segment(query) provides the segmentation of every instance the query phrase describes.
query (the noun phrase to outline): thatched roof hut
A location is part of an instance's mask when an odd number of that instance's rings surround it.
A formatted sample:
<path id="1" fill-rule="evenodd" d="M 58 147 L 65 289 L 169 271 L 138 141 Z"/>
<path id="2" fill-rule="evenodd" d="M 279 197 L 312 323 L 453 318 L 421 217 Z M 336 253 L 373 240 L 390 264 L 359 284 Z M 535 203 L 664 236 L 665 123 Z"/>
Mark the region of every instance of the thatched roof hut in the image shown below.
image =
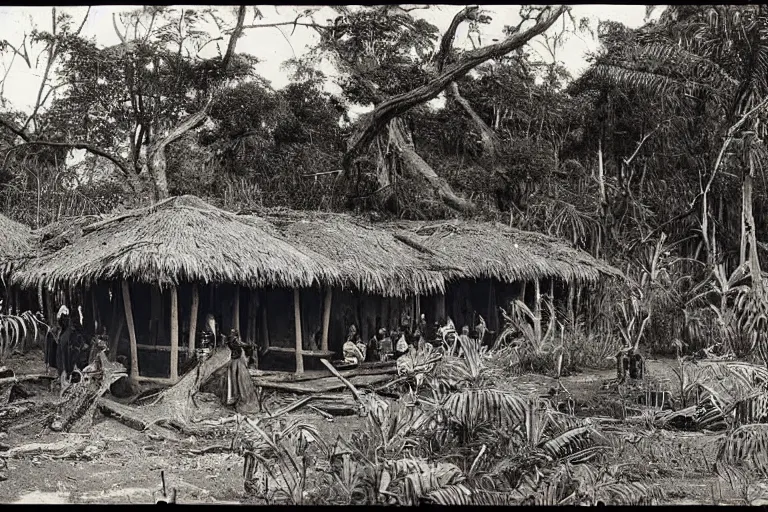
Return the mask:
<path id="1" fill-rule="evenodd" d="M 84 227 L 82 236 L 75 236 L 59 249 L 35 258 L 13 275 L 13 281 L 25 286 L 35 285 L 41 281 L 51 285 L 66 283 L 75 285 L 120 278 L 162 285 L 173 285 L 181 281 L 216 283 L 223 282 L 253 287 L 272 286 L 310 286 L 318 281 L 335 283 L 340 277 L 330 261 L 285 241 L 268 222 L 252 218 L 246 219 L 215 207 L 194 196 L 182 196 L 168 199 L 151 206 L 112 216 Z"/>
<path id="2" fill-rule="evenodd" d="M 515 229 L 503 224 L 460 220 L 444 221 L 400 221 L 388 223 L 387 227 L 400 235 L 402 239 L 423 246 L 432 253 L 434 257 L 460 269 L 447 272 L 448 279 L 465 278 L 473 279 L 494 278 L 504 282 L 529 281 L 544 278 L 557 278 L 569 282 L 594 282 L 605 276 L 619 277 L 623 275 L 620 271 L 580 250 L 570 247 L 562 241 L 547 235 Z"/>
<path id="3" fill-rule="evenodd" d="M 0 275 L 2 275 L 10 270 L 22 258 L 28 257 L 32 254 L 34 247 L 34 237 L 31 230 L 28 226 L 12 220 L 0 214 Z"/>
<path id="4" fill-rule="evenodd" d="M 397 239 L 396 234 L 358 218 L 347 214 L 297 211 L 282 209 L 273 209 L 259 213 L 273 224 L 292 242 L 308 248 L 333 261 L 338 267 L 345 279 L 345 283 L 370 294 L 388 297 L 435 293 L 444 291 L 444 272 L 459 269 L 436 260 L 429 255 L 410 246 Z"/>

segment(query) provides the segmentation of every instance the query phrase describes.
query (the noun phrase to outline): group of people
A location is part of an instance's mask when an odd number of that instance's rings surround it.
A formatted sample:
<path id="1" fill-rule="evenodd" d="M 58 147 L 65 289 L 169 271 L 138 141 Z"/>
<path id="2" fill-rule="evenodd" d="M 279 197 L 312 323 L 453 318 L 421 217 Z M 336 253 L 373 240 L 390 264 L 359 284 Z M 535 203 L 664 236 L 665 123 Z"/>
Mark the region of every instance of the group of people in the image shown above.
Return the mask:
<path id="1" fill-rule="evenodd" d="M 458 334 L 451 319 L 446 320 L 441 327 L 437 321 L 430 326 L 422 313 L 419 323 L 412 332 L 408 324 L 404 323 L 395 330 L 389 332 L 383 326 L 367 343 L 363 342 L 355 324 L 350 326 L 346 340 L 342 348 L 344 362 L 350 364 L 358 364 L 364 362 L 375 362 L 391 360 L 397 360 L 412 349 L 420 349 L 428 345 L 449 348 L 463 338 L 469 339 L 469 326 L 463 326 L 461 334 Z"/>

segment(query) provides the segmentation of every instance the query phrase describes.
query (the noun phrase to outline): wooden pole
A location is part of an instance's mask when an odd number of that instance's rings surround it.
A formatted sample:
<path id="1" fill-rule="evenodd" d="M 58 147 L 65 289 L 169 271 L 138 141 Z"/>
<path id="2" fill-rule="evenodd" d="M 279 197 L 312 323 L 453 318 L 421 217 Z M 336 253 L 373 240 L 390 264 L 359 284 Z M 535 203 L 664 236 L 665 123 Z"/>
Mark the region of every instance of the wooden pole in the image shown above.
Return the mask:
<path id="1" fill-rule="evenodd" d="M 254 292 L 250 289 L 248 289 L 247 309 L 246 326 L 246 331 L 245 335 L 243 339 L 248 343 L 253 342 L 253 318 L 255 313 L 254 306 Z"/>
<path id="2" fill-rule="evenodd" d="M 240 287 L 235 285 L 235 290 L 234 294 L 233 305 L 232 320 L 233 328 L 237 330 L 239 335 L 241 333 L 240 318 Z"/>
<path id="3" fill-rule="evenodd" d="M 196 347 L 196 333 L 199 304 L 199 292 L 197 283 L 192 283 L 192 301 L 190 315 L 190 322 L 188 344 L 188 354 L 190 358 L 194 355 Z"/>
<path id="4" fill-rule="evenodd" d="M 300 291 L 298 288 L 294 288 L 294 309 L 295 331 L 296 370 L 296 374 L 300 374 L 304 372 L 303 363 L 303 350 L 301 326 L 300 297 Z"/>
<path id="5" fill-rule="evenodd" d="M 330 286 L 326 289 L 323 312 L 322 329 L 321 350 L 328 351 L 329 341 L 328 341 L 331 310 L 333 290 Z"/>
<path id="6" fill-rule="evenodd" d="M 179 330 L 179 319 L 178 296 L 178 291 L 176 286 L 172 286 L 170 290 L 171 296 L 170 339 L 171 337 L 170 372 L 170 379 L 175 383 L 178 379 L 178 368 Z"/>
<path id="7" fill-rule="evenodd" d="M 127 326 L 129 331 L 131 363 L 130 378 L 134 380 L 138 378 L 139 374 L 137 344 L 134 321 L 131 302 L 129 286 L 128 281 L 122 281 L 122 289 L 123 301 Z"/>
<path id="8" fill-rule="evenodd" d="M 263 337 L 264 344 L 264 348 L 268 348 L 270 345 L 270 341 L 268 327 L 267 297 L 267 293 L 265 290 L 264 295 L 264 299 L 261 306 L 261 318 Z"/>

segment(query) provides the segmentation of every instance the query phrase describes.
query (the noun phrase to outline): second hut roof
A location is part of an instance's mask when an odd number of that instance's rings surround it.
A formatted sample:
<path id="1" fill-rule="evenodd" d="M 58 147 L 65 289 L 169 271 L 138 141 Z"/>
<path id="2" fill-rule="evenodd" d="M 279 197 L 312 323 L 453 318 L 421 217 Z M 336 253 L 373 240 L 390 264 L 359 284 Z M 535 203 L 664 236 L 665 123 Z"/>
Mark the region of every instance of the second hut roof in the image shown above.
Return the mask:
<path id="1" fill-rule="evenodd" d="M 14 274 L 13 280 L 28 286 L 43 281 L 53 284 L 57 282 L 82 283 L 121 278 L 165 285 L 175 284 L 181 281 L 226 282 L 255 287 L 270 286 L 298 287 L 311 285 L 317 282 L 332 283 L 341 282 L 332 262 L 284 240 L 268 222 L 256 219 L 246 219 L 217 208 L 194 196 L 182 196 L 168 199 L 151 206 L 112 216 L 84 227 L 83 235 L 64 247 L 34 259 Z"/>
<path id="2" fill-rule="evenodd" d="M 436 260 L 429 255 L 398 240 L 397 234 L 348 214 L 299 211 L 280 209 L 273 209 L 260 213 L 276 226 L 291 241 L 304 246 L 336 263 L 347 284 L 365 292 L 385 296 L 403 296 L 417 294 L 428 294 L 445 291 L 444 271 L 457 269 Z"/>
<path id="3" fill-rule="evenodd" d="M 399 232 L 401 236 L 425 247 L 437 257 L 462 269 L 448 273 L 450 278 L 494 278 L 509 282 L 553 277 L 568 281 L 593 282 L 605 276 L 622 277 L 622 272 L 583 251 L 571 247 L 559 239 L 539 233 L 523 231 L 498 223 L 457 220 L 443 221 L 400 221 L 389 223 L 389 228 Z"/>

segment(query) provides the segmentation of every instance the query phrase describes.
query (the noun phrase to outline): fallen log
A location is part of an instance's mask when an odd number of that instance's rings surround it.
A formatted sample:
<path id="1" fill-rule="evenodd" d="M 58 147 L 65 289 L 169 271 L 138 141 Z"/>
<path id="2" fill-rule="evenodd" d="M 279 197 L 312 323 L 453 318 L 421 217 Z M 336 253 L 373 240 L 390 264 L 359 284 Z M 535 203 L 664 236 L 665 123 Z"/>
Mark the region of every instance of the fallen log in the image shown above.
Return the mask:
<path id="1" fill-rule="evenodd" d="M 130 407 L 102 397 L 97 400 L 97 406 L 100 411 L 107 416 L 117 420 L 134 430 L 143 431 L 149 428 L 154 423 L 148 418 L 143 418 L 141 412 L 135 408 Z"/>
<path id="2" fill-rule="evenodd" d="M 50 380 L 48 381 L 55 380 L 57 377 L 53 375 L 39 374 L 28 374 L 30 375 L 25 375 L 9 377 L 5 378 L 0 378 L 0 387 L 8 384 L 16 384 L 29 381 Z"/>
<path id="3" fill-rule="evenodd" d="M 357 401 L 362 403 L 362 397 L 360 393 L 353 384 L 339 373 L 339 371 L 334 368 L 329 361 L 325 359 L 320 359 L 321 363 L 333 373 L 346 387 L 350 390 Z"/>
<path id="4" fill-rule="evenodd" d="M 63 458 L 71 456 L 85 447 L 89 444 L 88 438 L 77 439 L 73 445 L 73 440 L 70 438 L 52 443 L 31 443 L 11 448 L 3 453 L 3 457 L 14 458 L 18 458 L 23 456 L 46 455 L 58 456 L 59 458 Z"/>

